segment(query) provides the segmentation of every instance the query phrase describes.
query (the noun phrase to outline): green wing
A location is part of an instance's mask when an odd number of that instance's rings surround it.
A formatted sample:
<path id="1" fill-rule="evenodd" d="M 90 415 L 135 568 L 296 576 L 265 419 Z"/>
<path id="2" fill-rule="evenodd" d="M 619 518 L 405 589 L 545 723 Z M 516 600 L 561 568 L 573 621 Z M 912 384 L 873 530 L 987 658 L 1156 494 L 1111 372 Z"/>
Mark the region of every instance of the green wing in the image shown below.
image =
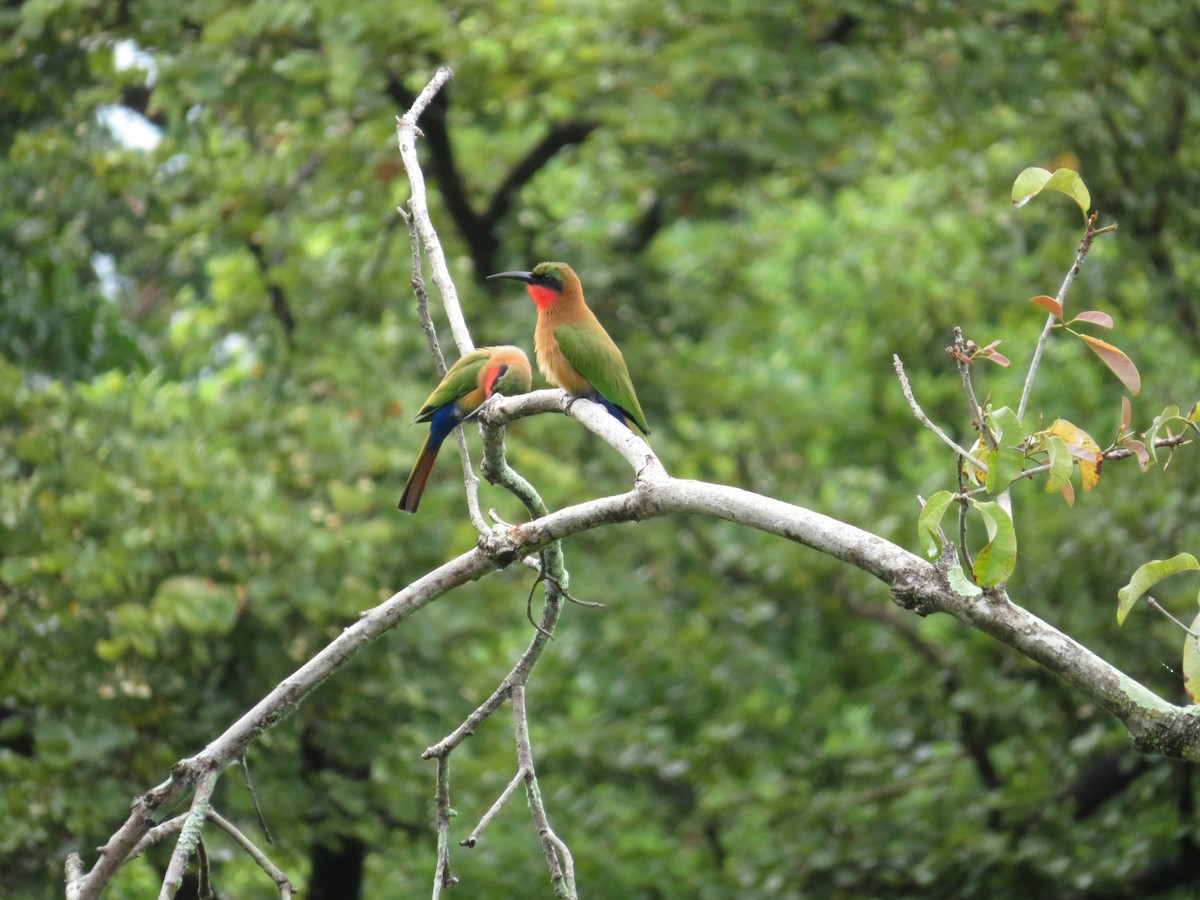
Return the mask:
<path id="1" fill-rule="evenodd" d="M 459 358 L 450 368 L 447 373 L 422 406 L 414 422 L 429 421 L 436 410 L 465 396 L 476 388 L 480 369 L 490 358 L 491 352 L 489 348 L 475 350 Z"/>
<path id="2" fill-rule="evenodd" d="M 554 330 L 554 336 L 565 359 L 608 401 L 622 410 L 647 436 L 650 431 L 633 386 L 627 367 L 619 350 L 606 333 L 602 331 L 598 335 L 571 325 L 562 325 Z"/>

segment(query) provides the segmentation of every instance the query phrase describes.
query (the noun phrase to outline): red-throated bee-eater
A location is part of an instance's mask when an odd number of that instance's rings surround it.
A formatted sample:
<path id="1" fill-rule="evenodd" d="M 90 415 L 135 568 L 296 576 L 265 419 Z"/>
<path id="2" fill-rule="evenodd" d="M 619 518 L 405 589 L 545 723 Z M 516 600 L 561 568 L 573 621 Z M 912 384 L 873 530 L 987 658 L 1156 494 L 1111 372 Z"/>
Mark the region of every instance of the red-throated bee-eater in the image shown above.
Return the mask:
<path id="1" fill-rule="evenodd" d="M 561 387 L 573 396 L 590 399 L 600 403 L 629 428 L 635 424 L 646 435 L 650 432 L 621 352 L 585 302 L 579 277 L 567 264 L 559 262 L 542 262 L 529 271 L 510 271 L 487 276 L 492 279 L 509 279 L 523 282 L 538 311 L 535 333 L 535 353 L 539 369 L 551 384 Z"/>
<path id="2" fill-rule="evenodd" d="M 532 383 L 532 370 L 526 354 L 518 347 L 506 345 L 476 349 L 457 360 L 422 406 L 413 422 L 430 422 L 430 430 L 406 484 L 398 505 L 399 510 L 415 514 L 442 443 L 458 424 L 472 417 L 486 399 L 495 393 L 511 396 L 529 391 Z"/>

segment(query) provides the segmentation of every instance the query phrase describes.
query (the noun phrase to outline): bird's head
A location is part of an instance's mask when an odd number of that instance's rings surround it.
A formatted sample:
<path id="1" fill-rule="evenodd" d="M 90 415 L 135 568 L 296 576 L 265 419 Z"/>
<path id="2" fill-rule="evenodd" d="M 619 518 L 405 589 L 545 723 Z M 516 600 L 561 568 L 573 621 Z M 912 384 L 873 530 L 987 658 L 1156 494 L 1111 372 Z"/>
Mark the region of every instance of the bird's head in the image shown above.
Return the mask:
<path id="1" fill-rule="evenodd" d="M 521 349 L 510 345 L 494 348 L 488 365 L 480 374 L 480 385 L 487 397 L 498 391 L 508 397 L 528 392 L 532 385 L 532 370 L 527 356 Z"/>
<path id="2" fill-rule="evenodd" d="M 540 309 L 545 309 L 553 305 L 566 288 L 575 289 L 579 284 L 578 278 L 570 267 L 564 262 L 542 262 L 535 266 L 532 271 L 511 271 L 489 275 L 487 279 L 506 279 L 520 281 L 526 284 L 528 293 Z"/>

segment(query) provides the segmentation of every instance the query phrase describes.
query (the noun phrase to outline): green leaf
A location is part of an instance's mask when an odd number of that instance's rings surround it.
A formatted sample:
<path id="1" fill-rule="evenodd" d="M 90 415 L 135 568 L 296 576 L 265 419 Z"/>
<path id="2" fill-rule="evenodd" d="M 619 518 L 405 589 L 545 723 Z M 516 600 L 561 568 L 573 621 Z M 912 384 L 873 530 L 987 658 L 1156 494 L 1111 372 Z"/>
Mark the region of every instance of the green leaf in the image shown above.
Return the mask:
<path id="1" fill-rule="evenodd" d="M 1101 358 L 1134 396 L 1140 394 L 1141 382 L 1140 375 L 1135 365 L 1120 349 L 1104 341 L 1089 335 L 1077 334 L 1080 339 Z"/>
<path id="2" fill-rule="evenodd" d="M 995 586 L 1006 580 L 1015 567 L 1016 557 L 1016 538 L 1012 520 L 1001 505 L 991 500 L 974 503 L 974 508 L 983 516 L 990 541 L 978 554 L 975 561 L 973 572 L 976 582 L 983 587 Z"/>
<path id="3" fill-rule="evenodd" d="M 1185 634 L 1182 658 L 1182 667 L 1184 678 L 1184 687 L 1193 704 L 1200 702 L 1200 647 L 1196 638 L 1192 635 L 1200 632 L 1200 614 L 1191 622 L 1190 629 L 1193 634 Z"/>
<path id="4" fill-rule="evenodd" d="M 987 492 L 994 495 L 1001 492 L 1018 477 L 1023 469 L 1025 456 L 1024 450 L 1016 445 L 1023 443 L 1025 436 L 1022 425 L 1014 410 L 1006 406 L 993 411 L 987 417 L 987 422 L 998 442 L 998 446 L 990 450 L 985 461 L 988 467 L 985 485 Z"/>
<path id="5" fill-rule="evenodd" d="M 955 499 L 955 494 L 949 491 L 944 490 L 936 493 L 927 500 L 920 514 L 918 522 L 918 534 L 923 549 L 929 557 L 935 557 L 940 553 L 942 546 L 938 533 L 941 521 L 948 507 Z"/>
<path id="6" fill-rule="evenodd" d="M 989 494 L 995 495 L 1006 489 L 1022 472 L 1025 458 L 1024 453 L 1021 449 L 1001 444 L 988 453 L 986 460 L 988 468 L 985 484 L 985 488 Z"/>
<path id="7" fill-rule="evenodd" d="M 1169 405 L 1154 419 L 1151 426 L 1144 434 L 1146 448 L 1152 460 L 1157 461 L 1155 443 L 1164 424 L 1168 421 L 1179 417 L 1179 407 L 1175 405 Z"/>
<path id="8" fill-rule="evenodd" d="M 1002 438 L 1012 445 L 1020 443 L 1025 437 L 1022 425 L 1015 411 L 1009 407 L 1005 406 L 991 412 L 987 417 L 989 425 L 992 429 L 998 441 Z"/>
<path id="9" fill-rule="evenodd" d="M 1078 173 L 1070 169 L 1061 168 L 1052 173 L 1039 167 L 1030 167 L 1021 172 L 1014 182 L 1012 190 L 1012 201 L 1014 206 L 1019 207 L 1023 206 L 1035 196 L 1044 191 L 1055 191 L 1071 197 L 1078 204 L 1086 219 L 1090 204 L 1090 194 Z"/>
<path id="10" fill-rule="evenodd" d="M 1048 435 L 1045 443 L 1050 469 L 1045 489 L 1047 493 L 1053 493 L 1060 492 L 1069 481 L 1073 466 L 1073 457 L 1068 449 L 1066 441 L 1056 435 Z"/>
<path id="11" fill-rule="evenodd" d="M 1129 583 L 1118 592 L 1119 604 L 1117 614 L 1118 624 L 1122 624 L 1133 604 L 1154 585 L 1169 576 L 1183 571 L 1200 570 L 1200 564 L 1192 554 L 1181 553 L 1167 560 L 1153 560 L 1140 566 L 1134 573 Z"/>

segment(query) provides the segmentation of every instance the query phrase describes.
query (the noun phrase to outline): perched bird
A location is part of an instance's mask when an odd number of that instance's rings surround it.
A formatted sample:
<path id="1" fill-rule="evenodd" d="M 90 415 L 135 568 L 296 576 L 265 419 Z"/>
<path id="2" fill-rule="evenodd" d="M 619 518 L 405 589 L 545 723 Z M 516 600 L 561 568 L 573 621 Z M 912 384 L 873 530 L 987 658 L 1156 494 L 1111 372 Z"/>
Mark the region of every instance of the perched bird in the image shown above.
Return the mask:
<path id="1" fill-rule="evenodd" d="M 510 271 L 487 276 L 491 279 L 508 279 L 524 282 L 539 312 L 535 332 L 535 353 L 539 369 L 551 384 L 561 387 L 573 396 L 590 399 L 600 403 L 628 427 L 635 425 L 647 436 L 650 432 L 621 352 L 585 302 L 579 277 L 567 264 L 559 262 L 541 262 L 531 271 Z"/>
<path id="2" fill-rule="evenodd" d="M 422 406 L 413 422 L 430 422 L 430 431 L 410 474 L 398 504 L 400 510 L 415 514 L 442 443 L 458 424 L 472 417 L 486 399 L 496 392 L 510 396 L 530 391 L 533 373 L 527 355 L 518 347 L 505 345 L 476 349 L 457 360 Z"/>

